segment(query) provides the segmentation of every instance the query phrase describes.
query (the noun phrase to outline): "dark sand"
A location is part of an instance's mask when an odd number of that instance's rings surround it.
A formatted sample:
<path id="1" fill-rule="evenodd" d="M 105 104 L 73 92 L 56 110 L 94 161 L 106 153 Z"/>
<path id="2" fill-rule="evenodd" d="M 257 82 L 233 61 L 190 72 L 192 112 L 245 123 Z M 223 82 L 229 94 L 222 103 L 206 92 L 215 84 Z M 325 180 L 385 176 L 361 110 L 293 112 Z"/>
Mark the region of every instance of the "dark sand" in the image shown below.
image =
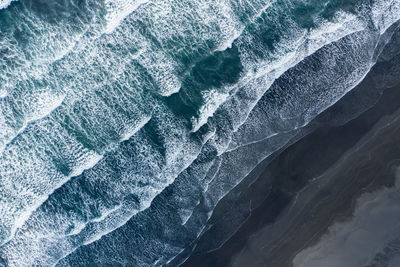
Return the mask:
<path id="1" fill-rule="evenodd" d="M 365 101 L 365 107 L 373 106 L 361 115 L 343 125 L 325 126 L 313 132 L 261 164 L 232 193 L 236 198 L 240 195 L 240 201 L 229 200 L 223 201 L 218 205 L 211 220 L 213 227 L 201 237 L 193 254 L 182 266 L 290 266 L 293 258 L 299 251 L 315 243 L 334 221 L 343 220 L 351 216 L 355 201 L 362 193 L 376 190 L 384 186 L 392 186 L 394 181 L 394 168 L 399 165 L 400 153 L 400 122 L 394 122 L 384 130 L 380 130 L 379 122 L 400 109 L 400 86 L 394 86 L 384 91 L 383 95 L 379 97 L 380 90 L 375 89 L 378 79 L 374 79 L 374 75 L 379 75 L 388 68 L 387 64 L 378 64 L 362 83 L 333 106 L 319 116 L 311 123 L 310 127 L 326 123 L 335 124 L 335 117 L 348 117 L 351 112 L 351 106 L 354 101 Z M 226 242 L 216 250 L 209 252 L 211 240 L 221 232 L 227 232 L 237 227 L 238 223 L 242 223 L 238 231 Z M 249 215 L 244 222 L 234 219 L 235 210 L 241 210 L 241 214 Z M 255 177 L 259 178 L 253 183 L 248 182 Z M 370 100 L 380 98 L 376 104 Z M 247 207 L 248 213 L 243 212 Z"/>

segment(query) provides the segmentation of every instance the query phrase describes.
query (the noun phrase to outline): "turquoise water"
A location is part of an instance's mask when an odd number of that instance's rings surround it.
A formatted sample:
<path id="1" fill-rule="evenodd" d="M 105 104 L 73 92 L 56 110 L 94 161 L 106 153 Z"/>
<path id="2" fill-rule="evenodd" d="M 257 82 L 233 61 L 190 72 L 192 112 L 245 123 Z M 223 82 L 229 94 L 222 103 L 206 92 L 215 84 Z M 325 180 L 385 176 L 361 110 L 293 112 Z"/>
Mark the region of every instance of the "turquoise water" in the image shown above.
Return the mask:
<path id="1" fill-rule="evenodd" d="M 48 1 L 20 0 L 0 4 L 0 51 L 0 264 L 12 266 L 51 265 L 124 265 L 141 266 L 170 264 L 176 265 L 187 257 L 200 234 L 207 230 L 207 223 L 216 204 L 262 160 L 281 147 L 314 117 L 333 104 L 360 82 L 375 63 L 377 56 L 390 37 L 384 32 L 400 18 L 400 2 L 386 0 L 366 1 L 207 1 L 128 1 L 120 0 L 92 1 L 88 0 Z"/>

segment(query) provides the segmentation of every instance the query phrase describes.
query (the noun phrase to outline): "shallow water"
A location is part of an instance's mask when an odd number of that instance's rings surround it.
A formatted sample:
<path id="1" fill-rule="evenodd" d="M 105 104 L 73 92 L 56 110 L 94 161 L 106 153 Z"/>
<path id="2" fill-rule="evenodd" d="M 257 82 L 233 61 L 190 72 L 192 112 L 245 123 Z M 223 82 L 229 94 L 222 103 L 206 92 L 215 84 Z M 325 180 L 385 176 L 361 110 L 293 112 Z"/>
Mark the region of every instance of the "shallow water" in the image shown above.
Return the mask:
<path id="1" fill-rule="evenodd" d="M 241 1 L 133 1 L 92 1 L 88 0 L 46 1 L 20 0 L 0 4 L 0 74 L 0 256 L 5 265 L 13 266 L 48 265 L 163 265 L 191 254 L 188 249 L 204 230 L 216 204 L 264 159 L 286 144 L 304 126 L 360 83 L 373 66 L 392 34 L 390 26 L 400 19 L 400 5 L 399 1 L 377 0 L 366 4 L 361 1 L 272 1 L 253 0 Z"/>

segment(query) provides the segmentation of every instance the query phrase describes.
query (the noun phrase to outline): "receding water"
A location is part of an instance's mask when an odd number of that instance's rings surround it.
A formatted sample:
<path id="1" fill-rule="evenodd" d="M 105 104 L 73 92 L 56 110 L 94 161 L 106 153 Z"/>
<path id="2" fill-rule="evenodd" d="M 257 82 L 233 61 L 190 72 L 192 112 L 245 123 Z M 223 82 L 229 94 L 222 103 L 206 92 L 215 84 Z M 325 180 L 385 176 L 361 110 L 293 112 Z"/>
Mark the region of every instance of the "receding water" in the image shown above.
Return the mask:
<path id="1" fill-rule="evenodd" d="M 260 162 L 280 148 L 304 126 L 358 84 L 376 62 L 377 57 L 391 37 L 389 27 L 400 19 L 400 2 L 387 0 L 356 1 L 228 0 L 60 0 L 46 1 L 30 0 L 0 1 L 0 143 L 0 265 L 17 266 L 44 266 L 57 264 L 61 266 L 125 265 L 142 266 L 167 264 L 173 260 L 180 263 L 191 252 L 187 250 L 204 230 L 216 204 Z"/>

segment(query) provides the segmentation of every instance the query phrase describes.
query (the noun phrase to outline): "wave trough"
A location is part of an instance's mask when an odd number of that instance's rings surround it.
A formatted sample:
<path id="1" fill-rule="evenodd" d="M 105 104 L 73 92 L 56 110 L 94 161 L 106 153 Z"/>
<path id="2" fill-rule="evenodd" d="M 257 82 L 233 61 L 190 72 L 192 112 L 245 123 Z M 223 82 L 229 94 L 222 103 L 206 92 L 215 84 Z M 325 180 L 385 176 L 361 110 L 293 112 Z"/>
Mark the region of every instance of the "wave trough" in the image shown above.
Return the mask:
<path id="1" fill-rule="evenodd" d="M 167 0 L 88 0 L 50 1 L 21 0 L 0 2 L 0 166 L 0 265 L 17 266 L 47 265 L 74 266 L 97 264 L 138 266 L 180 264 L 189 256 L 199 237 L 207 231 L 208 223 L 216 204 L 264 159 L 285 145 L 304 126 L 355 87 L 368 74 L 390 37 L 390 29 L 400 18 L 400 2 L 388 0 L 360 1 L 347 1 L 342 5 L 326 0 L 316 4 L 311 1 L 247 0 L 241 1 L 219 0 L 183 1 Z"/>

